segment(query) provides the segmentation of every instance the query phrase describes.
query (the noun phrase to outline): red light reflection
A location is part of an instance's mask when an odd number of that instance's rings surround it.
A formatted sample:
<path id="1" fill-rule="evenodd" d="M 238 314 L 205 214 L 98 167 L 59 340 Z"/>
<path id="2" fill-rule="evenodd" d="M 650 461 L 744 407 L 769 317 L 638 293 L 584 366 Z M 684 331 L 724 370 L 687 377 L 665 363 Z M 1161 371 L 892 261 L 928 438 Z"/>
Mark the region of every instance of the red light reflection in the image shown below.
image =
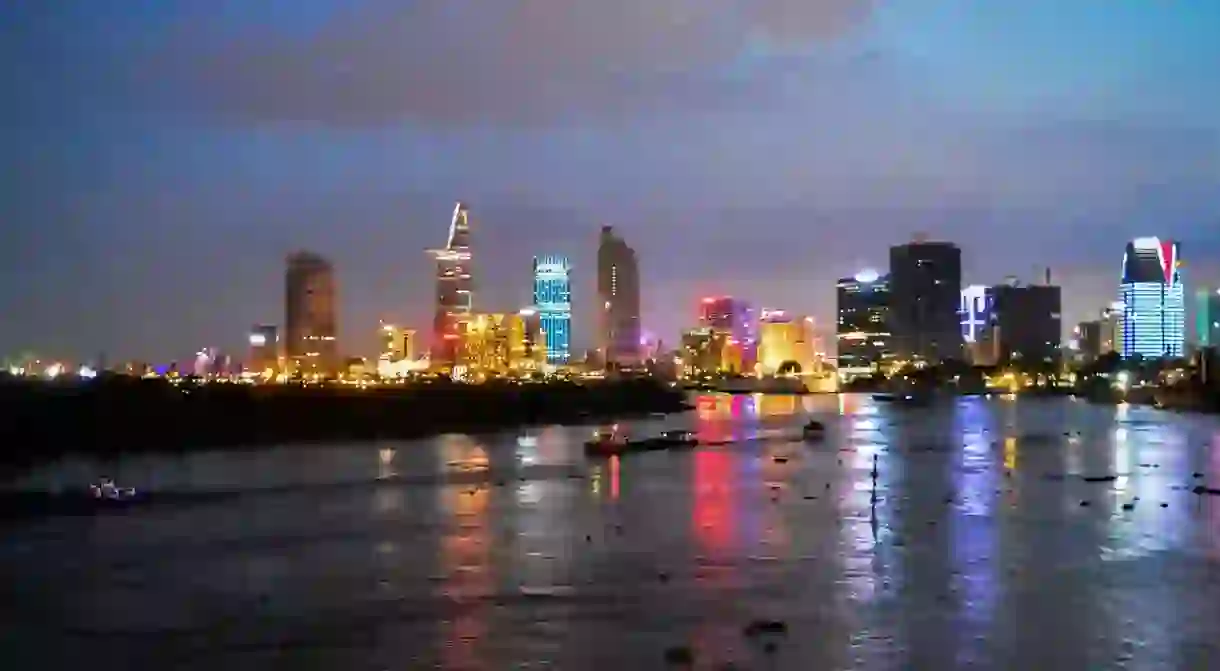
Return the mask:
<path id="1" fill-rule="evenodd" d="M 727 549 L 731 545 L 735 529 L 733 497 L 730 482 L 732 475 L 732 457 L 728 452 L 714 451 L 699 451 L 695 456 L 693 523 L 696 536 L 702 546 L 710 551 Z"/>
<path id="2" fill-rule="evenodd" d="M 610 459 L 610 492 L 612 501 L 619 499 L 620 485 L 620 457 L 614 454 Z"/>

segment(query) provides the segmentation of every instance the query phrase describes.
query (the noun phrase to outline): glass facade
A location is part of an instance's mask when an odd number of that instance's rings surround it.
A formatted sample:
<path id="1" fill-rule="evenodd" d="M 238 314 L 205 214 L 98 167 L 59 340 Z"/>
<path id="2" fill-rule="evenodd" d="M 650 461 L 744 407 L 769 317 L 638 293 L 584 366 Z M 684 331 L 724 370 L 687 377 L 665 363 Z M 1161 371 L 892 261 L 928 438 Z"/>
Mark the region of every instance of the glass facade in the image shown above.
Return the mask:
<path id="1" fill-rule="evenodd" d="M 854 277 L 841 279 L 837 284 L 837 326 L 836 331 L 838 368 L 842 375 L 862 375 L 882 371 L 882 365 L 894 358 L 894 348 L 891 342 L 890 319 L 890 277 L 866 271 Z"/>
<path id="2" fill-rule="evenodd" d="M 566 364 L 570 361 L 571 328 L 570 264 L 566 258 L 559 256 L 543 256 L 534 258 L 534 303 L 540 323 L 541 329 L 545 334 L 546 356 L 547 362 L 553 364 Z"/>
<path id="3" fill-rule="evenodd" d="M 1220 289 L 1202 289 L 1197 292 L 1197 303 L 1195 311 L 1196 329 L 1196 340 L 1199 345 L 1205 347 L 1211 347 L 1220 346 Z"/>
<path id="4" fill-rule="evenodd" d="M 1179 247 L 1177 243 L 1150 237 L 1137 239 L 1128 243 L 1124 258 L 1120 297 L 1122 305 L 1120 354 L 1125 358 L 1138 356 L 1146 358 L 1184 357 L 1185 339 L 1185 294 L 1180 271 Z"/>
<path id="5" fill-rule="evenodd" d="M 1185 311 L 1183 289 L 1180 283 L 1169 286 L 1159 283 L 1129 283 L 1121 286 L 1120 295 L 1124 305 L 1122 320 L 1122 342 L 1121 353 L 1124 358 L 1139 356 L 1146 358 L 1179 357 L 1184 356 L 1184 339 Z"/>

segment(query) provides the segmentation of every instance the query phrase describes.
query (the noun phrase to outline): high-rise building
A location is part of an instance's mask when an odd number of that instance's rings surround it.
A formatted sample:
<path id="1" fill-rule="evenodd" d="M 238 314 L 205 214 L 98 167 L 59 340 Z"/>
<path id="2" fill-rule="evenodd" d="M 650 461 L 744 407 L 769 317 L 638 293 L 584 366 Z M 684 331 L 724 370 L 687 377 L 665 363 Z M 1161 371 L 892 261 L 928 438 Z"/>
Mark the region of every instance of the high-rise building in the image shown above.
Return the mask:
<path id="1" fill-rule="evenodd" d="M 900 359 L 934 364 L 942 361 L 962 358 L 962 337 L 959 317 L 962 283 L 961 250 L 952 243 L 918 240 L 890 248 L 890 324 L 896 352 Z"/>
<path id="2" fill-rule="evenodd" d="M 286 276 L 285 354 L 292 372 L 298 375 L 332 376 L 338 374 L 340 365 L 336 339 L 337 326 L 335 277 L 333 267 L 329 261 L 311 252 L 301 251 L 288 256 Z"/>
<path id="3" fill-rule="evenodd" d="M 699 307 L 699 324 L 725 336 L 728 348 L 725 355 L 733 362 L 727 369 L 738 372 L 752 371 L 757 358 L 758 332 L 754 311 L 747 302 L 728 296 L 702 298 Z"/>
<path id="4" fill-rule="evenodd" d="M 722 333 L 718 333 L 709 327 L 702 327 L 684 331 L 681 338 L 680 358 L 682 359 L 682 373 L 684 377 L 694 377 L 702 375 L 712 375 L 724 372 L 725 347 L 727 343 L 727 337 Z"/>
<path id="5" fill-rule="evenodd" d="M 1113 352 L 1121 352 L 1122 336 L 1122 318 L 1124 307 L 1122 302 L 1113 302 L 1107 308 L 1102 310 L 1100 315 L 1101 333 L 1101 355 Z"/>
<path id="6" fill-rule="evenodd" d="M 836 335 L 838 368 L 841 376 L 846 377 L 869 375 L 883 370 L 883 366 L 894 359 L 894 346 L 890 324 L 892 296 L 889 277 L 880 275 L 874 271 L 864 271 L 853 277 L 841 279 L 837 284 L 837 316 Z"/>
<path id="7" fill-rule="evenodd" d="M 1199 347 L 1213 347 L 1220 346 L 1220 289 L 1200 289 L 1196 294 L 1196 305 L 1195 312 L 1196 332 L 1195 337 Z"/>
<path id="8" fill-rule="evenodd" d="M 570 359 L 572 310 L 571 299 L 570 266 L 566 258 L 559 256 L 534 257 L 533 267 L 534 289 L 534 304 L 542 329 L 546 335 L 546 358 L 548 363 L 555 365 L 567 364 Z"/>
<path id="9" fill-rule="evenodd" d="M 632 367 L 640 362 L 641 325 L 640 320 L 641 307 L 639 270 L 635 251 L 616 235 L 611 226 L 602 226 L 598 252 L 598 298 L 600 305 L 599 351 L 607 365 Z"/>
<path id="10" fill-rule="evenodd" d="M 812 317 L 793 316 L 783 311 L 763 309 L 759 321 L 758 356 L 759 372 L 765 375 L 780 375 L 790 373 L 811 373 L 815 367 L 815 340 Z"/>
<path id="11" fill-rule="evenodd" d="M 1073 333 L 1076 344 L 1076 350 L 1081 360 L 1085 362 L 1096 361 L 1103 353 L 1103 323 L 1099 320 L 1079 322 Z"/>
<path id="12" fill-rule="evenodd" d="M 1180 255 L 1178 242 L 1151 237 L 1134 239 L 1126 245 L 1119 297 L 1123 303 L 1121 351 L 1123 358 L 1139 357 L 1155 358 L 1184 356 L 1185 334 L 1185 301 L 1180 269 Z"/>
<path id="13" fill-rule="evenodd" d="M 524 358 L 521 364 L 521 369 L 539 370 L 546 361 L 547 351 L 546 334 L 543 329 L 541 319 L 537 310 L 531 307 L 520 310 L 518 316 L 523 320 L 524 336 Z"/>
<path id="14" fill-rule="evenodd" d="M 429 250 L 429 254 L 436 260 L 436 301 L 431 348 L 431 359 L 433 366 L 448 367 L 461 363 L 463 348 L 462 340 L 466 322 L 470 319 L 473 303 L 473 282 L 471 268 L 470 228 L 469 211 L 465 204 L 458 202 L 453 212 L 445 246 L 441 248 Z"/>
<path id="15" fill-rule="evenodd" d="M 382 323 L 379 334 L 381 343 L 379 359 L 392 362 L 414 358 L 414 342 L 415 330 L 405 329 L 395 325 Z"/>
<path id="16" fill-rule="evenodd" d="M 249 350 L 249 362 L 248 369 L 252 372 L 259 375 L 275 374 L 279 369 L 279 347 L 278 328 L 273 325 L 255 325 L 251 330 L 248 337 Z"/>
<path id="17" fill-rule="evenodd" d="M 994 309 L 994 292 L 992 287 L 984 285 L 971 285 L 962 290 L 959 311 L 962 338 L 965 347 L 966 359 L 974 365 L 995 365 L 999 357 L 991 329 Z"/>
<path id="18" fill-rule="evenodd" d="M 991 320 L 992 337 L 996 344 L 999 363 L 1028 364 L 1057 364 L 1061 358 L 1062 325 L 1061 320 L 1061 290 L 1059 286 L 1010 284 L 993 287 L 991 291 L 993 298 L 993 310 Z"/>
<path id="19" fill-rule="evenodd" d="M 524 368 L 527 360 L 527 323 L 524 315 L 516 314 L 491 313 L 487 314 L 472 314 L 466 322 L 463 337 L 464 352 L 462 358 L 471 371 L 486 373 L 505 373 Z"/>
<path id="20" fill-rule="evenodd" d="M 961 290 L 960 313 L 960 319 L 962 338 L 965 343 L 973 343 L 980 339 L 990 323 L 993 310 L 994 294 L 991 287 L 984 285 L 971 285 Z"/>

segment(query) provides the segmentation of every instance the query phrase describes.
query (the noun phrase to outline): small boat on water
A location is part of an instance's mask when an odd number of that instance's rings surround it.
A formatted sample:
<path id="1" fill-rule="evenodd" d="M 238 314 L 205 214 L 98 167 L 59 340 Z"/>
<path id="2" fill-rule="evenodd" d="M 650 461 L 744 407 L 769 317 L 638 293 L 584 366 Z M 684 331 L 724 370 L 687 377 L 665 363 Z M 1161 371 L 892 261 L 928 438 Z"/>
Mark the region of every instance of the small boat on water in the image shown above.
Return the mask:
<path id="1" fill-rule="evenodd" d="M 131 487 L 118 487 L 110 478 L 101 478 L 98 482 L 90 485 L 90 495 L 96 500 L 113 502 L 120 501 L 129 501 L 137 498 L 137 493 L 135 488 Z"/>
<path id="2" fill-rule="evenodd" d="M 880 403 L 892 403 L 896 405 L 913 406 L 923 406 L 930 405 L 934 399 L 930 394 L 916 393 L 879 393 L 872 396 L 873 400 Z"/>
<path id="3" fill-rule="evenodd" d="M 692 432 L 683 430 L 668 430 L 655 437 L 648 438 L 637 441 L 628 441 L 628 445 L 633 449 L 652 450 L 668 449 L 697 446 L 699 443 Z"/>
<path id="4" fill-rule="evenodd" d="M 811 420 L 802 427 L 802 438 L 807 441 L 819 441 L 825 439 L 826 428 L 824 424 L 815 420 Z"/>
<path id="5" fill-rule="evenodd" d="M 585 443 L 586 454 L 597 456 L 611 456 L 634 452 L 670 449 L 697 446 L 698 442 L 693 433 L 683 430 L 668 430 L 654 437 L 635 440 L 628 437 L 615 426 L 608 429 L 599 430 L 594 433 L 593 438 Z"/>
<path id="6" fill-rule="evenodd" d="M 584 446 L 586 454 L 597 456 L 609 456 L 621 454 L 628 450 L 629 442 L 627 435 L 619 431 L 618 425 L 607 428 L 596 430 L 590 440 L 585 442 Z"/>

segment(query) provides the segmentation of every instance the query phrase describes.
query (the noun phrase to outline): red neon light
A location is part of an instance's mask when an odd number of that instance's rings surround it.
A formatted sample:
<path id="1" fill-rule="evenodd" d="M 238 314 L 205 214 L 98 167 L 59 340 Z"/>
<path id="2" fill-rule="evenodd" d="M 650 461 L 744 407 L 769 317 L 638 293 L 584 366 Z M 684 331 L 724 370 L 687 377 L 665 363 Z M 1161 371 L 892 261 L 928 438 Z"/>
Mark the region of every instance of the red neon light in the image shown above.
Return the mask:
<path id="1" fill-rule="evenodd" d="M 1158 257 L 1163 275 L 1166 284 L 1171 284 L 1174 271 L 1177 265 L 1176 252 L 1176 244 L 1172 241 L 1161 241 L 1158 251 Z"/>

